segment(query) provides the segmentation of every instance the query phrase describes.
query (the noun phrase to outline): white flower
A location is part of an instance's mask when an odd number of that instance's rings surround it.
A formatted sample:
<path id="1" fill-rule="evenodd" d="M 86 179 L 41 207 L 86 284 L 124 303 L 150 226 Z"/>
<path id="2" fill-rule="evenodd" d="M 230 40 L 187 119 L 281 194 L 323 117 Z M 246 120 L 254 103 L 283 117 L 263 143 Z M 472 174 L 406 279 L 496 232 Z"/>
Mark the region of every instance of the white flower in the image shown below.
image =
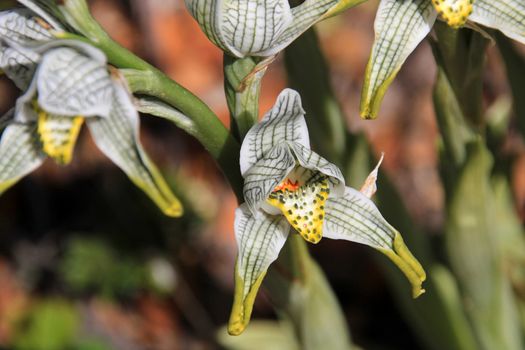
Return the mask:
<path id="1" fill-rule="evenodd" d="M 467 20 L 489 27 L 497 29 L 510 38 L 525 44 L 525 2 L 521 0 L 388 0 L 381 0 L 377 13 L 375 23 L 375 40 L 367 67 L 361 101 L 360 113 L 363 118 L 376 118 L 381 102 L 386 91 L 407 58 L 431 30 L 438 16 L 442 17 L 450 26 L 457 27 L 464 25 Z"/>
<path id="2" fill-rule="evenodd" d="M 287 46 L 304 32 L 316 23 L 337 11 L 354 5 L 364 0 L 307 0 L 295 7 L 291 8 L 287 0 L 184 0 L 187 7 L 204 32 L 213 43 L 230 54 L 240 58 L 248 56 L 268 57 L 276 54 Z"/>
<path id="3" fill-rule="evenodd" d="M 82 42 L 67 40 L 56 40 L 43 22 L 24 8 L 0 13 L 0 67 L 24 93 L 17 101 L 14 116 L 4 131 L 0 141 L 0 193 L 4 192 L 21 178 L 41 165 L 46 158 L 50 157 L 60 164 L 68 164 L 71 160 L 74 147 L 82 124 L 86 123 L 98 148 L 126 173 L 131 180 L 148 195 L 168 216 L 182 216 L 182 207 L 156 168 L 146 155 L 139 141 L 139 119 L 130 94 L 120 78 L 109 74 L 105 55 L 99 50 Z"/>
<path id="4" fill-rule="evenodd" d="M 241 171 L 245 179 L 244 188 L 245 203 L 236 210 L 235 233 L 239 251 L 235 271 L 235 298 L 228 331 L 232 334 L 240 334 L 245 328 L 249 321 L 255 296 L 269 266 L 277 257 L 290 232 L 299 234 L 309 242 L 318 243 L 323 237 L 352 241 L 368 245 L 387 255 L 402 271 L 412 284 L 412 293 L 415 298 L 424 292 L 421 286 L 426 277 L 424 270 L 405 245 L 401 236 L 381 215 L 376 206 L 369 198 L 375 191 L 377 168 L 371 173 L 361 191 L 345 186 L 344 178 L 338 168 L 314 152 L 310 150 L 309 138 L 300 97 L 294 90 L 286 89 L 279 96 L 275 105 L 262 120 L 249 131 L 243 142 L 241 150 Z"/>

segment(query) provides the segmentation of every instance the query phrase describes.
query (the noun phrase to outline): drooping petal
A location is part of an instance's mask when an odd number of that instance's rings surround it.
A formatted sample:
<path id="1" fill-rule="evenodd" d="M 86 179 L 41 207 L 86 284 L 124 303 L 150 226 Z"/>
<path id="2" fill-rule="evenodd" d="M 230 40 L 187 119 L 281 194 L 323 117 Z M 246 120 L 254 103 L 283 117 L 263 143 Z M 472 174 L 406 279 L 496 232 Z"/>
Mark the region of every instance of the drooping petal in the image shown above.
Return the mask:
<path id="1" fill-rule="evenodd" d="M 472 11 L 474 0 L 432 0 L 433 5 L 441 18 L 446 21 L 448 25 L 454 28 L 458 28 L 464 25 Z"/>
<path id="2" fill-rule="evenodd" d="M 45 42 L 53 39 L 53 37 L 47 28 L 44 27 L 41 23 L 36 20 L 34 16 L 29 10 L 23 9 L 16 9 L 14 10 L 0 12 L 0 39 L 5 39 L 23 45 Z"/>
<path id="3" fill-rule="evenodd" d="M 420 264 L 413 256 L 404 243 L 400 233 L 391 226 L 382 216 L 373 202 L 360 192 L 347 186 L 344 197 L 327 200 L 326 204 L 324 236 L 328 238 L 347 240 L 367 245 L 380 251 L 393 261 L 401 269 L 412 285 L 412 294 L 415 298 L 423 293 L 422 284 L 426 277 L 425 272 Z"/>
<path id="4" fill-rule="evenodd" d="M 278 184 L 282 182 L 295 166 L 295 160 L 287 144 L 276 144 L 270 151 L 266 153 L 265 157 L 252 166 L 245 175 L 245 180 L 243 190 L 244 198 L 247 205 L 255 216 L 259 209 L 269 196 Z"/>
<path id="5" fill-rule="evenodd" d="M 339 197 L 343 195 L 345 190 L 345 180 L 339 168 L 308 148 L 298 143 L 292 142 L 288 142 L 290 148 L 297 159 L 298 163 L 303 167 L 307 169 L 314 170 L 313 175 L 306 183 L 312 183 L 317 181 L 319 177 L 324 175 L 327 176 L 331 187 L 331 196 Z"/>
<path id="6" fill-rule="evenodd" d="M 273 216 L 263 213 L 253 216 L 247 206 L 243 204 L 236 210 L 235 221 L 235 234 L 239 252 L 235 269 L 235 292 L 233 305 L 228 327 L 229 334 L 237 335 L 243 332 L 250 320 L 253 304 L 259 288 L 270 264 L 276 260 L 288 236 L 290 227 L 283 216 Z"/>
<path id="7" fill-rule="evenodd" d="M 46 156 L 41 152 L 39 145 L 38 137 L 36 133 L 36 123 L 23 124 L 13 123 L 6 128 L 2 135 L 0 142 L 0 195 L 26 175 L 41 165 Z"/>
<path id="8" fill-rule="evenodd" d="M 106 118 L 92 118 L 86 119 L 94 141 L 101 151 L 126 173 L 130 179 L 150 197 L 163 211 L 166 215 L 176 217 L 181 216 L 183 212 L 180 202 L 174 195 L 160 173 L 144 151 L 139 141 L 139 123 L 138 114 L 134 107 L 126 89 L 114 81 L 114 99 L 111 114 Z"/>
<path id="9" fill-rule="evenodd" d="M 44 53 L 37 71 L 36 81 L 38 93 L 38 102 L 42 109 L 52 114 L 71 116 L 81 115 L 85 117 L 97 116 L 107 117 L 111 111 L 113 97 L 111 80 L 104 57 L 100 55 L 100 51 L 90 46 L 75 42 L 75 49 L 68 47 L 59 47 L 50 49 Z M 63 41 L 64 45 L 74 43 Z"/>
<path id="10" fill-rule="evenodd" d="M 524 44 L 525 44 L 525 2 L 521 0 L 476 0 L 473 7 L 473 11 L 469 18 L 469 19 L 485 26 L 497 29 L 507 36 Z"/>
<path id="11" fill-rule="evenodd" d="M 411 53 L 430 31 L 435 21 L 437 14 L 429 0 L 382 0 L 378 9 L 375 24 L 375 40 L 367 67 L 361 99 L 360 113 L 363 118 L 370 119 L 377 117 L 381 102 L 386 91 L 404 62 Z"/>
<path id="12" fill-rule="evenodd" d="M 310 147 L 308 130 L 304 116 L 305 113 L 302 107 L 300 95 L 295 91 L 291 89 L 285 89 L 280 93 L 274 106 L 263 118 L 260 122 L 250 129 L 245 138 L 242 145 L 240 155 L 240 160 L 241 172 L 243 175 L 268 152 L 276 145 L 286 141 L 297 142 L 308 148 Z"/>

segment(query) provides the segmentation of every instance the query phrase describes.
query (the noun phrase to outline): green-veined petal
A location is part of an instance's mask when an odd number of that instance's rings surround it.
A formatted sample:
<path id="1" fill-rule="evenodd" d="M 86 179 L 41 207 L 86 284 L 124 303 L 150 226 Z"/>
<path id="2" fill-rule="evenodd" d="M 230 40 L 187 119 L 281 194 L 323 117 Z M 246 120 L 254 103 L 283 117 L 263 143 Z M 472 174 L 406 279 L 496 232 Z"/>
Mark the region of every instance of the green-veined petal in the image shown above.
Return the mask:
<path id="1" fill-rule="evenodd" d="M 286 30 L 273 40 L 271 46 L 258 52 L 253 53 L 254 56 L 271 56 L 276 54 L 294 41 L 298 37 L 316 23 L 323 19 L 323 17 L 332 7 L 338 3 L 338 0 L 306 0 L 301 4 L 291 9 L 292 19 L 291 23 L 287 26 Z M 271 23 L 266 24 L 271 26 Z"/>
<path id="2" fill-rule="evenodd" d="M 360 113 L 363 118 L 371 119 L 377 117 L 381 102 L 386 91 L 404 62 L 411 53 L 430 31 L 435 21 L 437 14 L 429 0 L 382 0 L 378 9 L 375 24 L 375 40 L 367 67 L 361 100 Z"/>
<path id="3" fill-rule="evenodd" d="M 240 155 L 240 162 L 241 172 L 243 175 L 268 152 L 276 145 L 288 141 L 296 142 L 301 144 L 306 147 L 310 148 L 309 136 L 300 97 L 298 93 L 291 89 L 285 89 L 279 95 L 275 104 L 259 123 L 250 129 L 245 138 L 242 145 Z"/>
<path id="4" fill-rule="evenodd" d="M 401 270 L 412 284 L 412 293 L 415 298 L 423 293 L 422 284 L 426 277 L 425 272 L 420 264 L 412 255 L 404 243 L 400 233 L 391 226 L 382 216 L 373 202 L 360 192 L 347 186 L 344 197 L 336 198 L 329 198 L 326 204 L 324 231 L 324 236 L 328 238 L 346 240 L 356 242 L 370 246 L 380 251 L 393 261 Z"/>
<path id="5" fill-rule="evenodd" d="M 340 196 L 344 194 L 345 188 L 345 180 L 339 168 L 308 148 L 298 143 L 292 142 L 288 142 L 289 145 L 299 164 L 306 169 L 314 170 L 314 173 L 327 175 L 329 183 L 330 183 L 332 192 L 334 196 Z M 317 179 L 313 178 L 308 182 L 315 182 Z"/>
<path id="6" fill-rule="evenodd" d="M 17 182 L 23 177 L 41 165 L 46 156 L 40 151 L 40 147 L 36 130 L 36 123 L 21 124 L 17 123 L 13 123 L 6 128 L 2 135 L 0 142 L 0 194 L 5 191 Z"/>
<path id="7" fill-rule="evenodd" d="M 126 173 L 131 180 L 149 196 L 163 211 L 166 215 L 177 217 L 182 215 L 183 210 L 179 201 L 174 195 L 160 173 L 144 151 L 139 141 L 139 118 L 126 89 L 118 83 L 114 82 L 114 99 L 111 114 L 106 118 L 90 118 L 86 119 L 94 141 L 101 151 Z"/>
<path id="8" fill-rule="evenodd" d="M 244 203 L 236 210 L 235 223 L 235 234 L 239 251 L 235 271 L 235 292 L 233 305 L 228 328 L 230 334 L 237 335 L 243 332 L 250 320 L 253 304 L 259 288 L 270 264 L 276 260 L 287 238 L 290 228 L 285 218 L 281 216 L 272 216 L 261 212 L 254 217 Z"/>
<path id="9" fill-rule="evenodd" d="M 59 20 L 63 20 L 63 16 L 57 5 L 58 1 L 54 0 L 16 0 L 20 3 L 29 9 L 42 18 L 51 25 L 54 29 L 61 30 L 63 27 Z"/>
<path id="10" fill-rule="evenodd" d="M 47 28 L 46 28 L 37 21 L 32 13 L 25 9 L 17 9 L 13 10 L 0 12 L 0 39 L 6 39 L 23 45 L 35 43 L 45 42 L 53 39 L 53 37 Z"/>
<path id="11" fill-rule="evenodd" d="M 38 93 L 38 102 L 42 109 L 51 114 L 76 116 L 81 115 L 85 117 L 96 116 L 107 117 L 111 109 L 113 95 L 111 79 L 108 72 L 105 59 L 98 49 L 85 44 L 69 41 L 61 41 L 61 45 L 74 44 L 76 48 L 64 47 L 51 48 L 44 53 L 37 71 L 36 81 Z"/>
<path id="12" fill-rule="evenodd" d="M 3 46 L 0 42 L 0 68 L 15 84 L 20 90 L 26 90 L 30 84 L 35 72 L 37 64 L 41 56 L 33 51 L 27 50 L 20 50 L 7 46 Z"/>
<path id="13" fill-rule="evenodd" d="M 247 205 L 254 215 L 263 205 L 270 194 L 278 184 L 282 182 L 286 177 L 294 168 L 296 162 L 287 144 L 276 144 L 270 151 L 266 153 L 264 157 L 253 166 L 249 170 L 245 175 L 245 180 L 243 190 L 243 194 Z M 270 208 L 268 208 L 273 213 Z"/>
<path id="14" fill-rule="evenodd" d="M 477 0 L 474 4 L 473 11 L 469 18 L 471 20 L 485 26 L 497 29 L 504 33 L 507 36 L 524 44 L 525 44 L 525 2 L 522 0 Z"/>

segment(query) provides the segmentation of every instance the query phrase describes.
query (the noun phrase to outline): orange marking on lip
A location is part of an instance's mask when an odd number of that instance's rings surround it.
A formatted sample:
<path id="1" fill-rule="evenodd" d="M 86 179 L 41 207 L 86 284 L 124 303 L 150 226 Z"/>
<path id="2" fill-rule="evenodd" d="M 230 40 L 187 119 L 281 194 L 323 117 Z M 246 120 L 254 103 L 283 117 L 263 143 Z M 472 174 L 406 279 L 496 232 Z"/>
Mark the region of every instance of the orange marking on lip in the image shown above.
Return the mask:
<path id="1" fill-rule="evenodd" d="M 282 183 L 275 187 L 275 189 L 271 192 L 274 192 L 282 190 L 296 191 L 300 186 L 298 181 L 293 182 L 289 179 L 286 180 L 286 181 Z"/>

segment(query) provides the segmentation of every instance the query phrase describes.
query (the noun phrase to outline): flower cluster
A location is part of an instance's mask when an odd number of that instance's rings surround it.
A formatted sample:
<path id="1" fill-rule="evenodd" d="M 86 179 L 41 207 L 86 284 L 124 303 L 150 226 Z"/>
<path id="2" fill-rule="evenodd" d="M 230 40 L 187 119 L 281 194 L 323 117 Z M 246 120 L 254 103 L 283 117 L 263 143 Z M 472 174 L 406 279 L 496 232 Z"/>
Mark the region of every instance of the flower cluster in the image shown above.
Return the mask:
<path id="1" fill-rule="evenodd" d="M 54 34 L 61 29 L 57 23 L 45 22 L 43 18 L 49 18 L 48 14 L 42 11 L 37 14 L 27 9 L 16 9 L 0 13 L 0 67 L 5 73 L 24 93 L 18 98 L 16 106 L 8 116 L 7 124 L 0 141 L 0 193 L 4 192 L 21 178 L 41 165 L 48 156 L 63 166 L 72 160 L 73 151 L 82 124 L 86 124 L 96 145 L 106 155 L 169 216 L 181 216 L 182 206 L 144 151 L 139 141 L 139 117 L 125 83 L 115 71 L 111 74 L 104 53 L 88 44 L 79 41 L 55 39 Z"/>

